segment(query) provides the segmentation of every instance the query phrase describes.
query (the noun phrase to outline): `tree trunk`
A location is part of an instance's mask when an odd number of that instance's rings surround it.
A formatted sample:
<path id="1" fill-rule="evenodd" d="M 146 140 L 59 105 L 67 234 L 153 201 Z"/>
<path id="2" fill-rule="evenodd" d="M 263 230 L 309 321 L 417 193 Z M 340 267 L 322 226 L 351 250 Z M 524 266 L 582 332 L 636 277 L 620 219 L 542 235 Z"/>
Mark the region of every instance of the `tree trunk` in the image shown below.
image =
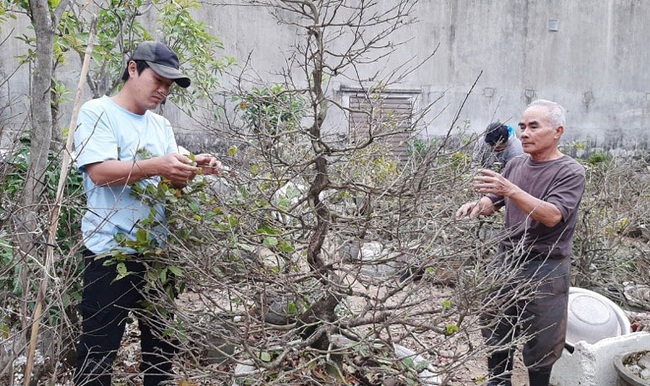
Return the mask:
<path id="1" fill-rule="evenodd" d="M 40 198 L 44 190 L 44 177 L 47 166 L 47 158 L 52 136 L 51 90 L 53 48 L 55 31 L 47 0 L 32 0 L 30 3 L 32 19 L 36 38 L 36 56 L 32 73 L 31 106 L 30 158 L 25 183 L 20 202 L 20 209 L 14 217 L 15 234 L 18 242 L 18 251 L 23 258 L 30 254 L 34 254 L 35 239 L 41 237 L 42 229 L 38 223 L 38 215 Z"/>

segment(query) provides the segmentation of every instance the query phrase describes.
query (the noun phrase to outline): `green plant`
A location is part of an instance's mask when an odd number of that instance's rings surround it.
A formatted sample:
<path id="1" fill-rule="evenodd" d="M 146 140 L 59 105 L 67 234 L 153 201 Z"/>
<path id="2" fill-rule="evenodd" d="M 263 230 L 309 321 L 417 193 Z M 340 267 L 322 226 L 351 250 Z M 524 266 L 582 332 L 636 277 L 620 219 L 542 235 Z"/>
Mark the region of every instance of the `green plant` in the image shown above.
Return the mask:
<path id="1" fill-rule="evenodd" d="M 5 294 L 10 293 L 20 297 L 23 291 L 17 278 L 18 270 L 18 266 L 14 263 L 13 254 L 13 247 L 9 240 L 0 237 L 0 293 Z"/>
<path id="2" fill-rule="evenodd" d="M 345 167 L 350 169 L 346 173 L 351 180 L 372 186 L 382 186 L 388 184 L 397 179 L 401 170 L 401 167 L 398 161 L 393 155 L 390 149 L 384 145 L 377 143 L 373 143 L 365 148 L 360 149 L 350 156 L 349 162 Z"/>
<path id="3" fill-rule="evenodd" d="M 647 261 L 644 243 L 649 237 L 643 232 L 648 226 L 648 209 L 645 203 L 650 187 L 646 176 L 638 171 L 643 169 L 643 164 L 617 165 L 601 155 L 594 157 L 600 161 L 587 169 L 587 185 L 585 194 L 581 203 L 580 214 L 581 218 L 574 239 L 575 271 L 574 284 L 585 287 L 620 286 L 626 281 L 637 281 L 647 276 Z"/>
<path id="4" fill-rule="evenodd" d="M 606 166 L 611 164 L 613 161 L 613 157 L 608 153 L 599 149 L 598 151 L 592 153 L 588 156 L 587 161 L 590 165 L 595 166 L 602 165 Z"/>
<path id="5" fill-rule="evenodd" d="M 135 238 L 129 238 L 124 234 L 116 234 L 115 239 L 119 245 L 143 255 L 149 265 L 146 276 L 149 288 L 163 288 L 171 299 L 176 299 L 185 289 L 184 273 L 187 268 L 183 259 L 177 259 L 167 246 L 173 247 L 177 242 L 181 248 L 199 247 L 204 243 L 194 229 L 209 227 L 224 227 L 236 226 L 236 222 L 232 222 L 228 215 L 220 210 L 214 198 L 207 192 L 208 182 L 200 175 L 183 189 L 173 187 L 168 180 L 163 179 L 155 185 L 143 180 L 132 185 L 131 194 L 151 207 L 148 217 L 135 224 Z M 105 264 L 115 265 L 118 273 L 118 280 L 130 274 L 123 261 L 129 258 L 130 254 L 118 253 Z M 160 224 L 155 207 L 164 207 L 168 223 Z M 138 153 L 139 159 L 145 159 L 153 155 L 142 148 Z M 190 154 L 189 158 L 193 161 L 194 155 Z"/>
<path id="6" fill-rule="evenodd" d="M 242 113 L 242 118 L 249 128 L 256 133 L 262 133 L 269 136 L 274 136 L 289 132 L 299 127 L 300 121 L 304 114 L 305 102 L 301 96 L 294 91 L 288 90 L 282 84 L 276 84 L 266 87 L 256 87 L 242 97 L 239 102 L 239 107 Z"/>
<path id="7" fill-rule="evenodd" d="M 62 206 L 57 234 L 59 253 L 65 254 L 71 252 L 76 240 L 80 240 L 81 216 L 81 209 L 86 201 L 83 192 L 82 174 L 73 167 L 69 172 L 64 187 L 64 194 L 65 200 Z M 30 159 L 29 149 L 30 139 L 24 138 L 19 141 L 17 148 L 4 161 L 7 166 L 7 170 L 0 178 L 0 202 L 3 208 L 11 208 L 16 206 L 17 198 L 22 192 Z M 50 152 L 48 155 L 47 168 L 44 175 L 43 181 L 45 188 L 45 199 L 49 201 L 54 199 L 60 173 L 61 164 L 58 159 L 58 153 Z"/>
<path id="8" fill-rule="evenodd" d="M 190 113 L 194 111 L 196 101 L 203 99 L 211 99 L 219 84 L 219 78 L 224 70 L 233 64 L 235 60 L 231 57 L 215 55 L 215 51 L 223 49 L 223 44 L 219 38 L 209 34 L 209 27 L 192 16 L 191 12 L 200 8 L 201 2 L 194 0 L 160 1 L 156 3 L 160 13 L 160 25 L 159 29 L 170 47 L 177 52 L 192 81 L 194 92 L 190 93 L 185 90 L 177 90 L 175 101 L 187 108 Z M 214 114 L 218 115 L 218 109 Z"/>
<path id="9" fill-rule="evenodd" d="M 1 3 L 0 1 L 0 31 L 2 31 L 3 24 L 7 21 L 8 18 L 13 19 L 17 17 L 13 14 L 8 12 L 8 9 L 9 5 L 6 1 L 2 1 Z"/>
<path id="10" fill-rule="evenodd" d="M 407 152 L 408 156 L 415 157 L 416 162 L 421 162 L 426 156 L 429 152 L 439 147 L 439 140 L 436 138 L 428 139 L 416 138 L 409 146 Z"/>

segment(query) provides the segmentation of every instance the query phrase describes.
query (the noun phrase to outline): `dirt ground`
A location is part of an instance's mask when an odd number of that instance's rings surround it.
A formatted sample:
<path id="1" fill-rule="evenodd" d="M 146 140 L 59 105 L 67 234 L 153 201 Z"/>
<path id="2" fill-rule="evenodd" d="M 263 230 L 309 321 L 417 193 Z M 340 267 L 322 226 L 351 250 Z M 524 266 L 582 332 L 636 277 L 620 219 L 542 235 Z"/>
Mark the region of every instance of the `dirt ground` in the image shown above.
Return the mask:
<path id="1" fill-rule="evenodd" d="M 140 377 L 138 376 L 139 350 L 137 326 L 135 322 L 128 325 L 123 343 L 116 366 L 116 386 L 140 386 Z M 476 356 L 461 364 L 453 379 L 449 380 L 447 386 L 479 386 L 484 385 L 485 381 L 478 381 L 485 378 L 486 372 L 485 357 Z M 424 301 L 437 301 L 448 298 L 449 294 L 453 289 L 449 287 L 432 285 L 425 283 L 419 283 L 415 289 L 421 291 L 420 295 Z M 522 360 L 520 350 L 515 357 L 515 367 L 513 373 L 513 385 L 528 385 L 528 380 L 527 372 Z M 433 347 L 439 343 L 437 336 L 423 332 L 417 336 L 418 344 Z M 639 330 L 646 330 L 650 315 L 645 313 L 632 320 L 639 325 Z M 195 302 L 196 293 L 190 292 L 183 294 L 179 302 L 185 307 Z M 475 329 L 470 336 L 471 344 L 479 348 L 483 342 L 479 332 Z M 364 299 L 347 298 L 348 306 L 354 309 L 365 306 Z M 178 383 L 182 386 L 194 386 L 194 383 Z M 435 358 L 427 358 L 431 363 L 436 364 Z M 68 384 L 59 384 L 56 386 L 72 386 Z M 406 340 L 403 344 L 409 344 Z"/>
<path id="2" fill-rule="evenodd" d="M 138 374 L 138 368 L 140 356 L 139 341 L 139 333 L 136 320 L 128 325 L 118 357 L 115 364 L 114 386 L 141 386 L 141 378 Z M 484 381 L 477 381 L 484 378 L 486 372 L 484 358 L 475 358 L 462 364 L 455 377 L 446 384 L 452 386 L 476 386 L 483 385 Z M 513 380 L 513 385 L 527 385 L 527 375 L 519 354 L 516 358 Z M 439 344 L 428 334 L 423 333 L 417 337 L 420 344 L 433 346 Z M 188 291 L 179 302 L 186 305 L 193 302 L 194 293 Z M 471 335 L 472 344 L 479 347 L 482 343 L 482 337 L 476 332 Z M 349 299 L 351 307 L 362 306 L 361 301 L 356 299 Z M 441 298 L 445 298 L 445 293 L 448 289 L 441 288 L 435 290 Z M 200 386 L 191 382 L 184 383 L 179 380 L 178 386 Z M 56 386 L 73 386 L 70 382 L 57 384 Z M 427 358 L 432 363 L 437 362 L 432 358 Z M 177 371 L 179 375 L 183 371 Z"/>
<path id="3" fill-rule="evenodd" d="M 136 320 L 126 326 L 128 327 L 115 365 L 114 386 L 141 386 L 141 378 L 138 374 L 138 367 L 140 358 L 139 339 L 139 333 Z M 448 381 L 447 386 L 483 386 L 486 373 L 485 356 L 475 355 L 459 365 L 454 372 L 454 377 Z M 412 283 L 410 290 L 416 292 L 423 302 L 438 302 L 444 299 L 448 299 L 453 288 L 431 284 L 423 280 L 422 283 Z M 440 335 L 424 331 L 416 335 L 417 342 L 412 341 L 412 347 L 436 347 L 440 342 Z M 521 353 L 517 352 L 515 359 L 515 366 L 513 374 L 513 385 L 528 385 L 527 373 L 521 358 Z M 182 295 L 178 302 L 182 308 L 191 308 L 196 306 L 197 292 L 188 291 Z M 469 334 L 470 344 L 475 347 L 482 347 L 483 341 L 477 328 Z M 364 299 L 351 298 L 345 300 L 353 311 L 365 305 Z M 178 385 L 187 386 L 203 386 L 203 384 L 190 383 L 183 383 L 179 381 Z M 54 384 L 58 386 L 72 386 L 71 382 Z M 435 366 L 437 358 L 425 358 Z M 400 344 L 409 345 L 408 338 Z M 69 377 L 69 374 L 62 374 L 61 379 Z M 463 351 L 464 347 L 459 347 L 459 351 Z M 177 374 L 184 373 L 178 369 Z"/>

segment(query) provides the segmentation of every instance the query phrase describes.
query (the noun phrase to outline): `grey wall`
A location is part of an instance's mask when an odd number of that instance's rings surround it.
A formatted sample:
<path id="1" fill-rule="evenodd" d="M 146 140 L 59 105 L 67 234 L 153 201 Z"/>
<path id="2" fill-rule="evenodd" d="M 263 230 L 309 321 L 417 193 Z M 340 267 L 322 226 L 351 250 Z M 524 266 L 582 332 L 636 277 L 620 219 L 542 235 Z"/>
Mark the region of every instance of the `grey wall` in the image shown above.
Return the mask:
<path id="1" fill-rule="evenodd" d="M 443 113 L 427 127 L 427 133 L 434 135 L 445 133 L 463 100 L 478 76 L 482 74 L 461 115 L 459 123 L 468 122 L 471 129 L 479 131 L 494 119 L 516 123 L 525 104 L 536 98 L 552 99 L 564 105 L 568 112 L 566 140 L 578 139 L 613 145 L 648 146 L 650 139 L 650 22 L 650 1 L 636 0 L 514 0 L 422 0 L 417 7 L 419 24 L 397 34 L 400 39 L 412 39 L 389 59 L 367 67 L 366 72 L 371 73 L 402 63 L 408 58 L 422 59 L 438 45 L 438 52 L 428 63 L 395 87 L 420 90 L 422 105 L 436 98 L 443 96 L 434 114 Z M 289 28 L 278 25 L 263 11 L 242 7 L 206 6 L 204 14 L 207 20 L 214 20 L 215 33 L 223 38 L 228 53 L 240 59 L 251 53 L 251 65 L 259 71 L 271 73 L 282 67 L 287 48 L 296 41 L 296 34 Z M 332 79 L 332 90 L 353 85 L 342 79 Z M 557 32 L 549 29 L 553 19 L 557 22 Z M 334 123 L 344 125 L 343 119 Z"/>
<path id="2" fill-rule="evenodd" d="M 494 118 L 516 124 L 523 108 L 534 98 L 552 99 L 564 105 L 568 112 L 566 140 L 585 140 L 604 145 L 647 148 L 650 143 L 650 22 L 650 0 L 421 0 L 416 10 L 420 23 L 401 31 L 391 39 L 408 41 L 396 54 L 362 68 L 369 74 L 405 63 L 407 59 L 421 60 L 437 46 L 439 51 L 427 63 L 392 87 L 397 90 L 409 90 L 417 96 L 420 107 L 440 97 L 430 115 L 431 120 L 424 129 L 424 135 L 440 135 L 447 131 L 466 94 L 481 75 L 461 114 L 458 124 L 479 132 Z M 225 43 L 224 53 L 242 62 L 250 55 L 249 67 L 267 81 L 279 80 L 291 47 L 300 40 L 299 29 L 279 24 L 265 9 L 242 6 L 242 0 L 223 5 L 205 3 L 196 17 L 212 26 L 214 33 Z M 21 100 L 10 113 L 24 118 L 24 96 L 27 92 L 27 70 L 0 87 L 0 102 L 11 99 Z M 2 45 L 4 53 L 0 59 L 0 76 L 4 77 L 15 65 L 11 58 L 24 50 L 23 44 L 12 39 L 13 43 Z M 328 87 L 331 95 L 342 100 L 345 94 L 339 91 L 356 85 L 341 77 L 334 77 Z M 333 114 L 327 122 L 336 129 L 345 130 L 345 116 Z M 179 127 L 191 129 L 180 113 L 171 111 L 170 120 Z M 75 87 L 79 63 L 71 63 L 68 74 L 71 87 Z M 551 31 L 548 26 L 557 21 L 557 31 Z M 3 112 L 1 118 L 6 121 L 9 113 Z M 232 86 L 226 77 L 224 87 Z M 392 2 L 379 1 L 384 6 Z M 18 21 L 18 29 L 25 29 Z"/>
<path id="3" fill-rule="evenodd" d="M 26 55 L 26 45 L 15 37 L 20 35 L 33 32 L 27 29 L 28 25 L 26 18 L 20 17 L 15 20 L 8 20 L 2 27 L 0 42 L 2 42 L 0 60 L 0 134 L 23 129 L 28 126 L 29 116 L 29 103 L 28 99 L 30 84 L 29 67 L 25 65 L 19 65 L 16 55 Z M 0 146 L 3 142 L 2 139 L 7 136 L 0 136 Z"/>

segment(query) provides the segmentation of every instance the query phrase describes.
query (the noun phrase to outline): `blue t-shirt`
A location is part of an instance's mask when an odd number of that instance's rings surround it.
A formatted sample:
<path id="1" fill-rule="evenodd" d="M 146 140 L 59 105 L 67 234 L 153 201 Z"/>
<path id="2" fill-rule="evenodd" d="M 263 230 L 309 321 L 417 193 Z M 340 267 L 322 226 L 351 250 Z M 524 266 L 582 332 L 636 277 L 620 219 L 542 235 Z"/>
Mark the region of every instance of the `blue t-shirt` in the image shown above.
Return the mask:
<path id="1" fill-rule="evenodd" d="M 75 137 L 76 163 L 83 176 L 83 182 L 87 199 L 87 210 L 82 220 L 82 231 L 86 248 L 96 254 L 117 251 L 134 252 L 130 249 L 118 246 L 114 236 L 122 234 L 131 240 L 135 240 L 138 222 L 149 217 L 153 209 L 158 226 L 154 230 L 152 236 L 163 243 L 165 236 L 165 216 L 163 204 L 149 205 L 133 195 L 131 185 L 112 187 L 96 186 L 86 172 L 86 165 L 109 160 L 134 161 L 172 153 L 178 153 L 178 149 L 170 123 L 167 119 L 150 111 L 141 115 L 135 114 L 117 105 L 110 97 L 104 97 L 86 102 L 80 109 Z M 156 176 L 136 182 L 141 185 L 152 184 L 156 186 L 160 181 L 160 177 Z"/>

